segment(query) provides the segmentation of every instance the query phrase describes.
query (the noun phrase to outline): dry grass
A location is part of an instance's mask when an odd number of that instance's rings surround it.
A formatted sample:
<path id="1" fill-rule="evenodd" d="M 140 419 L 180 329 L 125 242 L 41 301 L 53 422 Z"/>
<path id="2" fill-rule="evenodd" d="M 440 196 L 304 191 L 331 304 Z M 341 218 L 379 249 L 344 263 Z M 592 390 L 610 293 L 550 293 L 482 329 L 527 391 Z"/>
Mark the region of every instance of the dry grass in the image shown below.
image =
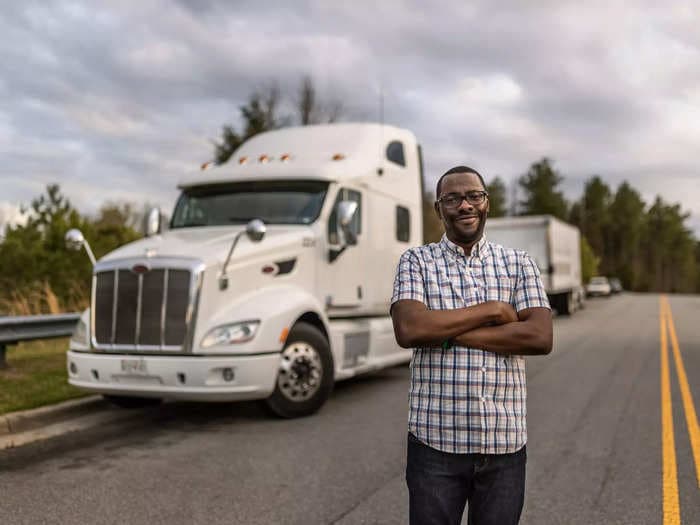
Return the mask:
<path id="1" fill-rule="evenodd" d="M 18 316 L 23 315 L 54 314 L 81 311 L 89 305 L 89 298 L 83 290 L 75 283 L 71 288 L 70 298 L 62 302 L 56 295 L 48 282 L 44 281 L 35 285 L 21 293 L 17 291 L 11 291 L 7 297 L 0 297 L 0 315 Z"/>
<path id="2" fill-rule="evenodd" d="M 0 414 L 20 410 L 29 409 L 86 395 L 85 393 L 69 385 L 67 381 L 66 360 L 66 351 L 68 347 L 68 338 L 29 342 L 9 347 L 7 351 L 7 361 L 9 368 L 0 370 Z"/>

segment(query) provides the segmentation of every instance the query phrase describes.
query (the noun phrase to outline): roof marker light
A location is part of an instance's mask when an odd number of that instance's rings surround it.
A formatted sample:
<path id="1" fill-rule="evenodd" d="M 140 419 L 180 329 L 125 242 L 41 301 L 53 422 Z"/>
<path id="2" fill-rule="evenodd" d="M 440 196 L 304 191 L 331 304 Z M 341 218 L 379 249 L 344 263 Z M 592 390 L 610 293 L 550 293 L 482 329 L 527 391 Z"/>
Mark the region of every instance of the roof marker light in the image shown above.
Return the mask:
<path id="1" fill-rule="evenodd" d="M 258 160 L 259 160 L 260 163 L 267 163 L 270 159 L 269 155 L 263 154 L 261 155 L 260 155 Z"/>
<path id="2" fill-rule="evenodd" d="M 248 159 L 248 157 L 247 156 L 243 156 L 238 159 L 239 164 L 243 164 L 247 163 Z"/>
<path id="3" fill-rule="evenodd" d="M 200 165 L 200 170 L 204 171 L 214 166 L 216 162 L 212 161 L 208 161 L 206 162 L 205 162 Z"/>
<path id="4" fill-rule="evenodd" d="M 333 155 L 332 160 L 336 161 L 343 160 L 345 157 L 346 156 L 340 153 L 337 153 Z"/>
<path id="5" fill-rule="evenodd" d="M 291 156 L 289 153 L 284 153 L 286 154 L 281 155 L 280 160 L 283 162 L 287 162 L 290 160 Z"/>

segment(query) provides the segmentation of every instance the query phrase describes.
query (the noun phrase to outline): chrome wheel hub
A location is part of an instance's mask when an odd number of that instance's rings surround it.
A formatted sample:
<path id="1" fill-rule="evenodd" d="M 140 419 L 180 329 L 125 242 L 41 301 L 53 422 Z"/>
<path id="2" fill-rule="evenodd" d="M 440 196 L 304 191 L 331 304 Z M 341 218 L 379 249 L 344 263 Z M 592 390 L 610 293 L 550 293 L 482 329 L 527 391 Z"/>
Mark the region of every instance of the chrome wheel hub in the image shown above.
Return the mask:
<path id="1" fill-rule="evenodd" d="M 306 342 L 295 342 L 286 347 L 282 352 L 279 372 L 277 381 L 279 389 L 286 398 L 294 402 L 306 401 L 316 393 L 320 386 L 323 373 L 322 363 L 319 355 L 315 348 Z"/>

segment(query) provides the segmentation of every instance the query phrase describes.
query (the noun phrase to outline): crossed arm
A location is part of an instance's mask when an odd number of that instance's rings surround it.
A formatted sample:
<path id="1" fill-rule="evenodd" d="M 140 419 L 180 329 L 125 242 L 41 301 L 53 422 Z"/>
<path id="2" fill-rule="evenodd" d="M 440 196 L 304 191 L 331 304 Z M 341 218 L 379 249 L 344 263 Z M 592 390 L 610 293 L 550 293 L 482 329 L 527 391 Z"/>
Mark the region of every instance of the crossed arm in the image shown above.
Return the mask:
<path id="1" fill-rule="evenodd" d="M 429 310 L 423 302 L 412 300 L 399 300 L 392 306 L 391 313 L 396 339 L 400 346 L 407 348 L 419 346 L 438 347 L 447 339 L 453 339 L 456 344 L 486 350 L 500 354 L 541 355 L 550 353 L 552 348 L 552 323 L 550 310 L 546 308 L 528 308 L 516 313 L 510 304 L 498 301 L 491 301 L 464 308 L 449 310 Z"/>

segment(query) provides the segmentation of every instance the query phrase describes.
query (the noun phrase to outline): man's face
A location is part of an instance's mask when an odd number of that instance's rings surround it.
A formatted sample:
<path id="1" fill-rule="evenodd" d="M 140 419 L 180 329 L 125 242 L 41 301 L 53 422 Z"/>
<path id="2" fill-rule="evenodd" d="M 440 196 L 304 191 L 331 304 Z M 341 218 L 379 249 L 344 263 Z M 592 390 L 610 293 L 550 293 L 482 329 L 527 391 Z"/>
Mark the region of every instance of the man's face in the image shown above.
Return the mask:
<path id="1" fill-rule="evenodd" d="M 469 192 L 479 191 L 486 191 L 478 176 L 472 173 L 457 173 L 446 176 L 442 181 L 440 195 L 437 196 L 438 200 L 435 204 L 435 208 L 444 226 L 448 239 L 457 244 L 472 244 L 479 240 L 482 236 L 489 208 L 488 197 L 481 204 L 475 205 L 464 199 L 455 207 L 446 206 L 440 199 L 445 196 L 452 194 L 463 196 Z"/>

